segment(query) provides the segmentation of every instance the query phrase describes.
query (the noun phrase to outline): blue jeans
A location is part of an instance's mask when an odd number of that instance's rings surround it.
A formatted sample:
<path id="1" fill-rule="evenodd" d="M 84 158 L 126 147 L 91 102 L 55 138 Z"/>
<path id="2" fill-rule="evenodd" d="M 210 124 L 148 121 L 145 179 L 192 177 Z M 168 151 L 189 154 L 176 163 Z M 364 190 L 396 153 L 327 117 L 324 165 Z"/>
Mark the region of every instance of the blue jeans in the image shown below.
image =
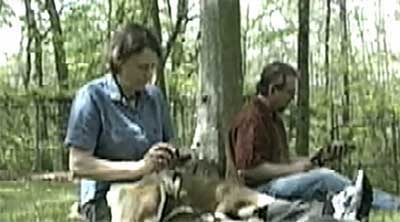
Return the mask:
<path id="1" fill-rule="evenodd" d="M 347 186 L 351 185 L 352 181 L 346 177 L 343 176 L 330 169 L 322 168 L 309 171 L 275 179 L 265 184 L 259 186 L 255 189 L 275 197 L 290 200 L 297 200 L 312 201 L 310 200 L 324 201 L 326 197 L 329 193 L 336 193 L 341 191 Z M 400 198 L 391 194 L 385 192 L 381 190 L 375 189 L 374 190 L 372 207 L 376 209 L 389 210 L 400 210 Z"/>

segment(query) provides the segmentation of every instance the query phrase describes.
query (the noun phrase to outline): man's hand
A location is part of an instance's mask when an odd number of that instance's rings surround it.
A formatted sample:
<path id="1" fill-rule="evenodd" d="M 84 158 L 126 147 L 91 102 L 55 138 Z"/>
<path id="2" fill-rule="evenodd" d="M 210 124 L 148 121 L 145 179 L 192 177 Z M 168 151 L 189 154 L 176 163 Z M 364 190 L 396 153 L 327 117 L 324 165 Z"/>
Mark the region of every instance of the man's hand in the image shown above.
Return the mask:
<path id="1" fill-rule="evenodd" d="M 171 164 L 172 160 L 176 159 L 177 157 L 177 149 L 172 146 L 172 145 L 165 143 L 157 143 L 151 147 L 145 155 L 143 159 L 145 166 L 145 167 L 149 173 L 153 172 L 157 172 L 162 170 L 166 168 Z"/>
<path id="2" fill-rule="evenodd" d="M 254 175 L 248 175 L 252 173 L 248 170 L 243 169 L 241 170 L 237 170 L 238 180 L 239 184 L 250 185 L 254 185 L 258 184 L 263 181 L 263 179 L 258 177 L 254 177 Z"/>
<path id="3" fill-rule="evenodd" d="M 354 150 L 355 146 L 354 145 L 350 145 L 342 142 L 335 142 L 330 144 L 329 144 L 317 150 L 317 152 L 311 156 L 310 160 L 314 165 L 319 166 L 324 166 L 327 162 L 331 162 L 338 159 Z"/>
<path id="4" fill-rule="evenodd" d="M 296 166 L 294 167 L 300 171 L 298 172 L 305 172 L 315 168 L 316 167 L 315 164 L 314 164 L 309 160 L 311 159 L 305 158 L 304 159 L 300 159 L 294 162 L 293 165 Z"/>

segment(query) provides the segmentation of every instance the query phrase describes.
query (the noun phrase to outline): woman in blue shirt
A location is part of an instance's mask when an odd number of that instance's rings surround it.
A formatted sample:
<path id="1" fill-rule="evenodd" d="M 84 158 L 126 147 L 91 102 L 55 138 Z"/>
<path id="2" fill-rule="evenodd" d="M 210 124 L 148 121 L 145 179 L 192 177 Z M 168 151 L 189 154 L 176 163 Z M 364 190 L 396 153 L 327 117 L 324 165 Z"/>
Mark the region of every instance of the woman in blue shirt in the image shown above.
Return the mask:
<path id="1" fill-rule="evenodd" d="M 172 157 L 164 150 L 173 148 L 168 143 L 173 135 L 167 104 L 161 92 L 156 86 L 148 84 L 157 66 L 162 54 L 160 44 L 152 33 L 144 27 L 136 24 L 130 24 L 115 33 L 111 43 L 109 61 L 109 66 L 111 73 L 87 83 L 77 93 L 72 106 L 70 115 L 65 143 L 69 147 L 70 163 L 70 169 L 74 175 L 81 178 L 80 199 L 81 213 L 90 221 L 110 221 L 110 212 L 105 197 L 111 182 L 118 181 L 137 181 L 143 176 L 167 167 Z"/>

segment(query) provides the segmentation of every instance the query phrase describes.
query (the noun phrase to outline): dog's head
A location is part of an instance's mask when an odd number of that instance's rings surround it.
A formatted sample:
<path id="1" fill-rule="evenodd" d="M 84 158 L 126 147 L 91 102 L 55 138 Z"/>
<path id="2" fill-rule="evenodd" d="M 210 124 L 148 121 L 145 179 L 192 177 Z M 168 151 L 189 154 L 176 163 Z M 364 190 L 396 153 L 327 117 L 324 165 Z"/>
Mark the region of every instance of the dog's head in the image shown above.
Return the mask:
<path id="1" fill-rule="evenodd" d="M 150 221 L 173 221 L 180 216 L 190 216 L 199 218 L 208 213 L 220 218 L 226 217 L 241 218 L 248 218 L 256 214 L 258 209 L 266 207 L 270 203 L 274 201 L 274 199 L 266 195 L 250 189 L 233 182 L 221 179 L 215 166 L 207 161 L 194 159 L 190 151 L 180 150 L 178 151 L 173 151 L 173 158 L 169 169 L 143 177 L 141 181 L 133 184 L 113 185 L 112 184 L 108 199 L 111 204 L 113 221 L 123 220 L 124 221 L 146 221 L 145 217 Z"/>
<path id="2" fill-rule="evenodd" d="M 174 178 L 168 183 L 174 186 L 176 191 L 168 193 L 174 197 L 167 205 L 167 211 L 177 212 L 170 208 L 181 209 L 186 209 L 191 208 L 195 214 L 212 213 L 220 219 L 228 218 L 239 219 L 249 218 L 257 215 L 260 209 L 266 208 L 269 204 L 275 201 L 275 199 L 265 194 L 263 194 L 232 181 L 222 179 L 218 173 L 217 166 L 204 160 L 191 159 L 183 165 L 176 168 L 169 178 Z M 171 202 L 175 203 L 171 208 Z M 185 210 L 184 214 L 188 214 Z"/>

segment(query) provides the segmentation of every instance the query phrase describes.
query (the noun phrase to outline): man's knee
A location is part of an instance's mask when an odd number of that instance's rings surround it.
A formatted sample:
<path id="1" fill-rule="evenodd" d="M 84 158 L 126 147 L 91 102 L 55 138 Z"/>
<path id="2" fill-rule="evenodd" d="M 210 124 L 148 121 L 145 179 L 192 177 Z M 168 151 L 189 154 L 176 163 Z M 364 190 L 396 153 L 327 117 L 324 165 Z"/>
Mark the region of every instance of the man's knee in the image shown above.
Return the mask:
<path id="1" fill-rule="evenodd" d="M 318 168 L 320 169 L 316 169 L 309 172 L 315 175 L 318 179 L 319 180 L 324 182 L 328 188 L 333 188 L 335 192 L 336 189 L 340 190 L 345 186 L 346 186 L 351 183 L 350 180 L 342 175 L 331 169 L 325 168 Z"/>

